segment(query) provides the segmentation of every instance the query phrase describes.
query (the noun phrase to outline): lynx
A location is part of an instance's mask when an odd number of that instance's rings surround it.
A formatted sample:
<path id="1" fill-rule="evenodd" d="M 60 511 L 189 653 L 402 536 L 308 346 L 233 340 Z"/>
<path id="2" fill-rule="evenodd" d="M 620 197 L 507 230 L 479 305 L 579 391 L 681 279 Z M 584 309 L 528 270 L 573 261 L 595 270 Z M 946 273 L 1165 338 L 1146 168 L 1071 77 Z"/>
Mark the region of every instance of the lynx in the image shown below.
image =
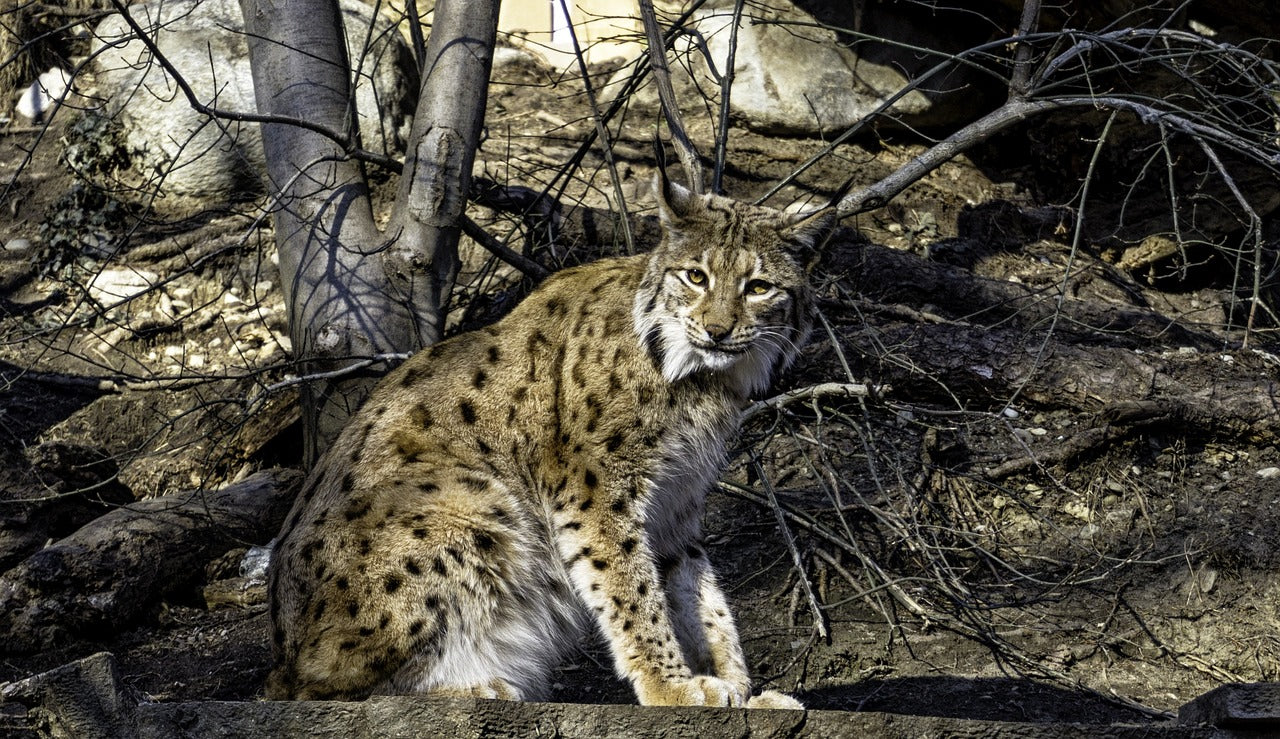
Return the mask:
<path id="1" fill-rule="evenodd" d="M 712 195 L 695 195 L 663 177 L 656 188 L 664 237 L 652 254 L 605 259 L 552 276 L 501 321 L 487 328 L 458 336 L 413 356 L 381 382 L 314 470 L 285 522 L 269 576 L 275 664 L 265 689 L 270 699 L 360 699 L 371 694 L 428 693 L 535 700 L 546 696 L 551 671 L 592 625 L 603 635 L 619 675 L 631 682 L 640 704 L 801 707 L 793 698 L 770 690 L 755 697 L 732 616 L 703 547 L 700 522 L 705 496 L 723 464 L 726 444 L 746 403 L 791 362 L 812 328 L 812 298 L 801 256 L 834 221 L 831 209 L 794 216 Z"/>

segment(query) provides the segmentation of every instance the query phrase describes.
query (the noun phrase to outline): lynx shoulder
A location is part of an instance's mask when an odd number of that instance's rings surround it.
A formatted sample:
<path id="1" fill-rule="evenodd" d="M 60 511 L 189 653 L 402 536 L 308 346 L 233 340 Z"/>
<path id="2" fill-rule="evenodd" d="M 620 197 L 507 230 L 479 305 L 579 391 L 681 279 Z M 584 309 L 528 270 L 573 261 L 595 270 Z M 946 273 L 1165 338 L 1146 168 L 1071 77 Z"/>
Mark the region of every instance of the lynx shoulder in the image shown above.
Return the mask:
<path id="1" fill-rule="evenodd" d="M 382 381 L 316 467 L 286 520 L 269 576 L 275 664 L 266 688 L 272 699 L 356 699 L 377 693 L 430 692 L 521 699 L 545 696 L 551 670 L 591 627 L 603 634 L 617 668 L 644 704 L 747 705 L 751 682 L 731 614 L 703 549 L 700 522 L 705 493 L 722 467 L 726 438 L 736 432 L 741 408 L 795 357 L 811 330 L 812 297 L 799 253 L 832 223 L 830 212 L 798 217 L 716 196 L 696 196 L 666 181 L 658 188 L 664 240 L 651 254 L 603 260 L 549 278 L 500 323 L 448 340 L 414 356 Z M 751 705 L 799 707 L 790 697 L 767 692 Z"/>

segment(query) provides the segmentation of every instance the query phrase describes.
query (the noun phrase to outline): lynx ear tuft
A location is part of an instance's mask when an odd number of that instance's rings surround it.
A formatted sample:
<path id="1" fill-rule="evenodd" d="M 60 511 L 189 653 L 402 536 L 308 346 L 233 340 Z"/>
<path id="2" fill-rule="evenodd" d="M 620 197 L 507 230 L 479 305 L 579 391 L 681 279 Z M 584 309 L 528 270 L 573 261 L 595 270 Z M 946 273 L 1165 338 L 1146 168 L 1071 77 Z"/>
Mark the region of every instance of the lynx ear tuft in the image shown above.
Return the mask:
<path id="1" fill-rule="evenodd" d="M 834 229 L 838 222 L 837 209 L 832 205 L 819 210 L 799 213 L 789 216 L 791 223 L 782 230 L 785 238 L 812 247 Z"/>
<path id="2" fill-rule="evenodd" d="M 655 194 L 660 217 L 664 225 L 672 225 L 691 216 L 697 210 L 701 199 L 685 187 L 671 181 L 666 177 L 665 172 L 660 169 L 655 178 Z"/>

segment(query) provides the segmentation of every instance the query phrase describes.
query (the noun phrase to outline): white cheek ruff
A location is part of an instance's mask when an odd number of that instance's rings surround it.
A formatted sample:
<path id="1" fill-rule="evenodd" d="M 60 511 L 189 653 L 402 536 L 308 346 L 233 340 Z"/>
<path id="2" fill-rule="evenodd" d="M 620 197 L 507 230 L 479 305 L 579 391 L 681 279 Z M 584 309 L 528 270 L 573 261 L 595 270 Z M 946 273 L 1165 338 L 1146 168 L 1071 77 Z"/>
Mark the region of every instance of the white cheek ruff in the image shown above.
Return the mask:
<path id="1" fill-rule="evenodd" d="M 663 322 L 660 329 L 660 340 L 663 348 L 662 363 L 662 372 L 665 379 L 672 383 L 707 367 L 701 355 L 707 354 L 691 345 L 681 321 L 673 319 Z"/>

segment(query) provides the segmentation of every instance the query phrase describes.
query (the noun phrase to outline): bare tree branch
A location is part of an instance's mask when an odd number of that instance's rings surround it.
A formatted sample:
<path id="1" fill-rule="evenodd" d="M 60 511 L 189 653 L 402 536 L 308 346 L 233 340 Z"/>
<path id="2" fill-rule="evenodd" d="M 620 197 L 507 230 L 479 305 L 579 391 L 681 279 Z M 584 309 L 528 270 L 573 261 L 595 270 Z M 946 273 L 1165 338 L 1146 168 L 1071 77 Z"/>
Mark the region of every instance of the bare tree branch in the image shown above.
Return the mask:
<path id="1" fill-rule="evenodd" d="M 639 0 L 640 10 L 648 44 L 650 68 L 653 72 L 662 107 L 676 150 L 686 174 L 691 191 L 700 195 L 704 190 L 704 174 L 696 147 L 688 136 L 676 101 L 665 50 L 665 44 L 657 20 L 652 0 Z"/>

